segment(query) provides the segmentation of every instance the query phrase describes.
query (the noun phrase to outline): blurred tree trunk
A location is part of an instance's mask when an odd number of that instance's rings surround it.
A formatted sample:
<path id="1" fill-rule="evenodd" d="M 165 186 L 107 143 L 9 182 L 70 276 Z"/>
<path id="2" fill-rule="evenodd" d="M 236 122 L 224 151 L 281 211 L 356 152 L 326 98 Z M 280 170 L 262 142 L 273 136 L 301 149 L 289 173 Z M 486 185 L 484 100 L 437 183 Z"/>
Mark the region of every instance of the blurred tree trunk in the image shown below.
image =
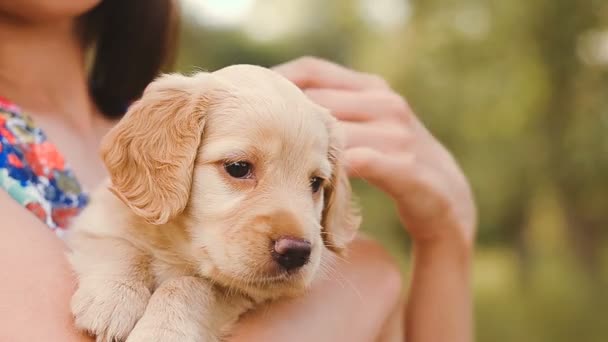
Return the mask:
<path id="1" fill-rule="evenodd" d="M 569 129 L 573 124 L 580 112 L 576 107 L 577 83 L 583 65 L 577 54 L 577 44 L 582 33 L 595 26 L 597 18 L 591 1 L 553 0 L 545 0 L 539 8 L 539 18 L 534 32 L 550 81 L 550 91 L 542 118 L 538 123 L 543 126 L 536 131 L 543 133 L 547 152 L 547 169 L 552 171 L 546 176 L 552 178 L 559 192 L 559 199 L 565 212 L 568 234 L 574 252 L 589 275 L 597 274 L 599 239 L 597 235 L 599 222 L 590 217 L 586 217 L 586 210 L 584 210 L 586 189 L 593 182 L 586 182 L 576 171 L 576 165 L 572 162 L 572 156 L 567 155 L 565 138 Z"/>
<path id="2" fill-rule="evenodd" d="M 503 221 L 508 228 L 508 240 L 513 242 L 520 270 L 521 270 L 521 280 L 524 284 L 528 283 L 533 268 L 531 261 L 530 245 L 527 242 L 526 236 L 527 220 L 529 215 L 528 211 L 530 207 L 529 201 L 519 201 L 515 201 L 509 205 L 509 210 Z M 529 198 L 530 194 L 526 194 L 520 198 Z"/>

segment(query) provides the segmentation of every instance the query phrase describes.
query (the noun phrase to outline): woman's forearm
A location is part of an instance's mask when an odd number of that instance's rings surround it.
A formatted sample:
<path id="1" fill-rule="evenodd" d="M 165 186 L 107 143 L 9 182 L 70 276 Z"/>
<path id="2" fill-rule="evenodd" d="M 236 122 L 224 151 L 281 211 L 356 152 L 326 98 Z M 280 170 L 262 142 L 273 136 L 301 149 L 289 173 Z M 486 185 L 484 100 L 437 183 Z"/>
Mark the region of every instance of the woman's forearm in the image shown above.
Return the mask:
<path id="1" fill-rule="evenodd" d="M 411 342 L 443 341 L 458 342 L 468 342 L 473 340 L 472 304 L 470 284 L 471 262 L 471 249 L 448 241 L 428 242 L 414 245 L 413 256 L 413 269 L 405 317 L 406 341 Z"/>

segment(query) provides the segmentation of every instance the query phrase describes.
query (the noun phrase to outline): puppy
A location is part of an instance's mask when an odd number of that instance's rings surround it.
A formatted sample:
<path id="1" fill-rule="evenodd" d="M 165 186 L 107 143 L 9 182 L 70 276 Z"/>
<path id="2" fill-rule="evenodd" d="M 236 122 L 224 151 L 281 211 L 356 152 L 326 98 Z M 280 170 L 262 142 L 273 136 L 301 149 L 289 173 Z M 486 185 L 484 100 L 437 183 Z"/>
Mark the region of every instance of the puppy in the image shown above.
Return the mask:
<path id="1" fill-rule="evenodd" d="M 322 265 L 330 260 L 333 253 L 342 253 L 358 227 L 359 218 L 351 203 L 351 190 L 340 161 L 341 144 L 335 121 L 328 111 L 313 103 L 293 84 L 270 70 L 257 66 L 239 65 L 189 77 L 176 74 L 162 76 L 148 86 L 140 100 L 134 103 L 126 115 L 102 140 L 102 156 L 111 177 L 106 184 L 94 192 L 89 206 L 74 223 L 68 242 L 70 246 L 69 259 L 80 283 L 72 299 L 71 306 L 77 327 L 97 336 L 97 341 L 217 341 L 225 337 L 239 316 L 262 302 L 301 294 L 317 276 Z"/>

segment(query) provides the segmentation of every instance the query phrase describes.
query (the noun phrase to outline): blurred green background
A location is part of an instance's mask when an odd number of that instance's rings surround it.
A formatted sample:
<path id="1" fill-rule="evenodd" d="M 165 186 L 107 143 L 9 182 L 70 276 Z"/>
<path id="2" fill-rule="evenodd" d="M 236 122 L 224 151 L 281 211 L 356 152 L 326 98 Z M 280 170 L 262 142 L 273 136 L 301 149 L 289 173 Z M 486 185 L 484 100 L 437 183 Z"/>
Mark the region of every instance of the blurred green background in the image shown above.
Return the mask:
<path id="1" fill-rule="evenodd" d="M 480 213 L 480 220 L 474 269 L 477 341 L 608 341 L 608 0 L 289 0 L 182 0 L 183 17 L 178 69 L 187 72 L 196 69 L 213 70 L 233 63 L 249 63 L 270 66 L 305 54 L 318 56 L 385 77 L 409 102 L 425 124 L 457 157 L 473 185 Z M 400 262 L 407 285 L 410 244 L 388 198 L 361 181 L 355 185 L 364 210 L 364 230 L 382 242 Z"/>

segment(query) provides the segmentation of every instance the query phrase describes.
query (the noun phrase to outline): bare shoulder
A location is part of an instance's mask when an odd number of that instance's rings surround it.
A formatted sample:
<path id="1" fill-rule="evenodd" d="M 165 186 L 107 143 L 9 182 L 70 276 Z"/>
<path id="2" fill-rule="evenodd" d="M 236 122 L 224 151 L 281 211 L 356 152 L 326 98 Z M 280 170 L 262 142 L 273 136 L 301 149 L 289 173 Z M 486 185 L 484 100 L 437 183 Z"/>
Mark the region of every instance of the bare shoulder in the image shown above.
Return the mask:
<path id="1" fill-rule="evenodd" d="M 9 197 L 4 191 L 0 191 L 0 224 L 2 235 L 0 242 L 0 278 L 2 282 L 0 294 L 0 321 L 12 324 L 2 324 L 0 330 L 0 341 L 87 341 L 87 339 L 74 331 L 69 306 L 69 301 L 75 286 L 75 282 L 65 257 L 65 248 L 63 242 L 39 220 Z"/>

